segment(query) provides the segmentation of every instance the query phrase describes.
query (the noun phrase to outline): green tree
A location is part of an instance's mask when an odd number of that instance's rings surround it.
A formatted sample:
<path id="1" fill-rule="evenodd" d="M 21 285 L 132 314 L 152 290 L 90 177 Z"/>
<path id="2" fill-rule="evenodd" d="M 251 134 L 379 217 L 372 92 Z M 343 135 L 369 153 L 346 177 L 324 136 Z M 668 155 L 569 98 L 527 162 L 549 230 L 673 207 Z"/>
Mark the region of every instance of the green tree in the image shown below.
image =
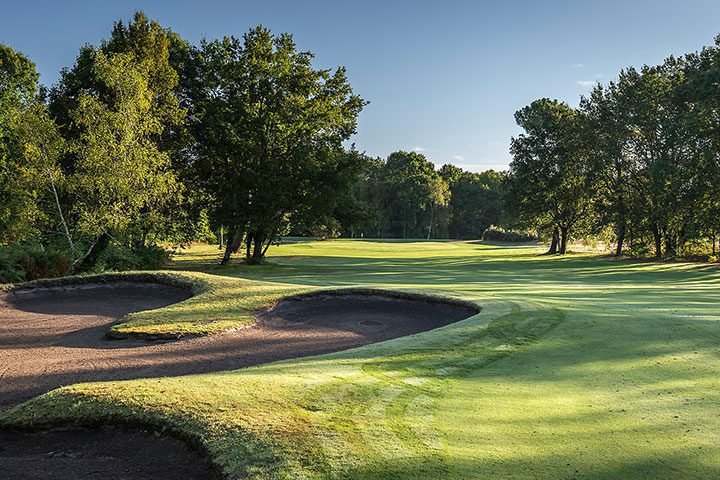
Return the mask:
<path id="1" fill-rule="evenodd" d="M 204 43 L 199 54 L 202 64 L 201 83 L 203 87 L 195 100 L 197 121 L 193 126 L 197 147 L 197 180 L 210 199 L 210 212 L 216 223 L 227 227 L 230 238 L 245 237 L 247 262 L 260 263 L 269 245 L 297 218 L 333 210 L 343 189 L 348 189 L 357 168 L 352 158 L 343 153 L 342 145 L 355 131 L 357 117 L 366 102 L 352 92 L 344 67 L 334 71 L 312 68 L 312 53 L 298 51 L 292 37 L 286 33 L 276 36 L 263 27 L 256 27 L 239 39 L 232 37 Z M 223 263 L 229 260 L 234 242 L 229 241 Z"/>
<path id="2" fill-rule="evenodd" d="M 693 211 L 687 208 L 691 203 L 695 192 L 687 189 L 690 179 L 686 176 L 692 172 L 688 167 L 690 158 L 687 151 L 685 123 L 687 106 L 678 96 L 678 87 L 683 81 L 683 62 L 671 57 L 660 66 L 644 66 L 641 70 L 629 69 L 622 71 L 617 83 L 630 134 L 626 147 L 627 154 L 632 160 L 635 172 L 630 183 L 639 199 L 633 205 L 633 217 L 645 223 L 652 236 L 656 256 L 661 258 L 663 251 L 668 255 L 675 255 L 679 245 L 684 244 Z"/>
<path id="3" fill-rule="evenodd" d="M 117 54 L 133 54 L 138 61 L 145 64 L 148 88 L 153 92 L 152 110 L 153 116 L 163 124 L 164 128 L 157 136 L 163 139 L 163 151 L 171 148 L 169 137 L 184 122 L 185 110 L 179 104 L 178 98 L 181 88 L 175 66 L 186 65 L 189 45 L 172 32 L 164 29 L 156 21 L 150 21 L 142 11 L 136 11 L 132 21 L 126 24 L 120 20 L 115 23 L 109 39 L 101 41 L 101 46 L 85 45 L 81 48 L 75 63 L 71 68 L 62 69 L 60 81 L 50 90 L 49 101 L 51 114 L 63 128 L 63 132 L 67 138 L 76 139 L 81 133 L 72 122 L 72 112 L 78 107 L 82 94 L 90 93 L 107 105 L 113 105 L 115 92 L 99 75 L 96 66 L 96 53 L 101 52 L 106 56 Z M 175 60 L 176 65 L 171 64 L 171 59 Z M 183 146 L 172 145 L 173 149 Z"/>
<path id="4" fill-rule="evenodd" d="M 447 205 L 449 198 L 449 190 L 446 183 L 435 169 L 434 165 L 422 154 L 415 152 L 398 151 L 389 155 L 384 165 L 383 180 L 383 194 L 385 198 L 385 206 L 393 234 L 398 237 L 405 238 L 414 238 L 423 237 L 432 232 L 436 208 Z"/>
<path id="5" fill-rule="evenodd" d="M 44 217 L 44 230 L 61 231 L 71 252 L 75 254 L 75 246 L 61 200 L 63 194 L 65 177 L 60 166 L 59 161 L 67 150 L 67 145 L 60 134 L 56 124 L 50 117 L 46 104 L 37 101 L 25 106 L 18 119 L 18 129 L 22 152 L 23 163 L 17 178 L 17 184 L 22 186 L 24 192 L 31 192 L 36 201 L 36 207 L 40 217 Z"/>
<path id="6" fill-rule="evenodd" d="M 635 157 L 628 152 L 628 146 L 632 133 L 628 115 L 627 100 L 622 93 L 622 87 L 611 81 L 607 86 L 597 85 L 589 97 L 581 99 L 581 110 L 586 117 L 585 141 L 589 154 L 591 183 L 595 186 L 597 194 L 595 206 L 601 225 L 612 224 L 615 234 L 615 256 L 622 255 L 631 216 L 636 205 L 636 178 L 637 166 Z"/>
<path id="7" fill-rule="evenodd" d="M 720 35 L 715 40 L 715 45 L 685 56 L 683 68 L 684 80 L 678 88 L 681 100 L 688 103 L 685 126 L 687 149 L 685 158 L 693 158 L 695 173 L 692 177 L 691 185 L 696 193 L 691 209 L 698 214 L 696 233 L 700 236 L 707 236 L 711 242 L 713 255 L 717 254 L 716 242 L 720 228 L 720 153 Z"/>
<path id="8" fill-rule="evenodd" d="M 588 181 L 586 154 L 582 139 L 582 120 L 579 113 L 565 104 L 555 100 L 541 99 L 515 113 L 516 122 L 525 131 L 511 141 L 511 152 L 513 159 L 510 165 L 509 185 L 515 207 L 523 220 L 540 229 L 551 228 L 553 233 L 552 242 L 549 252 L 564 254 L 573 228 L 589 213 L 593 194 Z"/>
<path id="9" fill-rule="evenodd" d="M 31 234 L 37 214 L 34 192 L 30 189 L 25 188 L 25 181 L 33 177 L 27 175 L 27 170 L 23 164 L 22 148 L 18 129 L 19 121 L 23 109 L 35 102 L 38 92 L 38 74 L 33 63 L 21 53 L 4 44 L 0 44 L 0 242 L 8 242 L 20 240 Z"/>
<path id="10" fill-rule="evenodd" d="M 155 211 L 178 192 L 176 180 L 170 169 L 169 155 L 160 150 L 155 140 L 164 130 L 163 117 L 155 107 L 155 90 L 150 87 L 150 72 L 154 67 L 150 60 L 141 60 L 131 53 L 118 53 L 107 56 L 101 50 L 95 54 L 95 74 L 112 99 L 110 105 L 96 94 L 84 93 L 79 96 L 77 108 L 72 112 L 72 116 L 81 133 L 73 145 L 76 159 L 70 183 L 77 231 L 88 240 L 89 248 L 84 254 L 77 257 L 72 268 L 81 269 L 93 265 L 114 236 L 123 234 L 135 222 L 145 214 Z"/>
<path id="11" fill-rule="evenodd" d="M 441 168 L 440 173 L 449 185 L 451 193 L 450 204 L 449 234 L 451 238 L 481 238 L 484 231 L 492 225 L 500 225 L 503 220 L 505 209 L 505 174 L 491 170 L 480 173 L 464 171 L 458 167 L 448 164 Z"/>
<path id="12" fill-rule="evenodd" d="M 51 115 L 60 126 L 63 136 L 69 142 L 77 142 L 84 133 L 83 128 L 73 117 L 84 95 L 91 95 L 110 109 L 118 103 L 116 90 L 107 84 L 98 72 L 96 58 L 99 52 L 108 58 L 118 54 L 131 54 L 135 63 L 142 64 L 143 74 L 152 98 L 147 111 L 161 126 L 149 137 L 161 152 L 169 156 L 174 174 L 182 184 L 188 173 L 188 164 L 193 160 L 188 154 L 191 140 L 185 121 L 192 90 L 196 88 L 197 73 L 192 47 L 177 34 L 148 19 L 146 15 L 138 11 L 130 22 L 116 21 L 109 38 L 98 46 L 86 45 L 81 48 L 74 65 L 62 71 L 60 81 L 50 90 L 49 103 Z M 136 217 L 129 219 L 121 240 L 138 247 L 159 238 L 181 240 L 193 235 L 195 223 L 199 221 L 201 214 L 200 202 L 194 190 L 180 189 L 190 195 L 175 195 L 160 205 L 154 204 L 152 209 L 145 209 Z M 74 172 L 77 156 L 73 149 L 62 158 L 61 164 L 65 173 Z M 178 76 L 178 71 L 183 72 L 183 77 Z"/>

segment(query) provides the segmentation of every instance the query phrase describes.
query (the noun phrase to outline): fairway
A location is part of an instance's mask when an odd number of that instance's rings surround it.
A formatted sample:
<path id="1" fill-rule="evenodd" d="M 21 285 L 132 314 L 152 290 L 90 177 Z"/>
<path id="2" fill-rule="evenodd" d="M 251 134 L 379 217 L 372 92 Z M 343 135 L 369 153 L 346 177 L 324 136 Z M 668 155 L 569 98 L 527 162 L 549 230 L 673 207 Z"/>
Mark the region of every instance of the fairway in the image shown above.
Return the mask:
<path id="1" fill-rule="evenodd" d="M 237 295 L 259 296 L 329 287 L 370 287 L 446 296 L 476 302 L 482 311 L 469 319 L 428 332 L 337 353 L 212 374 L 75 385 L 56 390 L 2 414 L 0 421 L 4 427 L 36 428 L 72 424 L 115 424 L 142 425 L 173 433 L 201 448 L 228 478 L 352 478 L 376 479 L 415 478 L 712 478 L 720 476 L 720 311 L 716 308 L 720 288 L 718 267 L 710 265 L 621 260 L 590 254 L 574 254 L 563 258 L 542 256 L 541 248 L 470 242 L 336 241 L 290 243 L 271 249 L 268 265 L 217 267 L 218 247 L 198 246 L 176 257 L 173 270 L 204 272 L 209 281 L 238 282 Z"/>

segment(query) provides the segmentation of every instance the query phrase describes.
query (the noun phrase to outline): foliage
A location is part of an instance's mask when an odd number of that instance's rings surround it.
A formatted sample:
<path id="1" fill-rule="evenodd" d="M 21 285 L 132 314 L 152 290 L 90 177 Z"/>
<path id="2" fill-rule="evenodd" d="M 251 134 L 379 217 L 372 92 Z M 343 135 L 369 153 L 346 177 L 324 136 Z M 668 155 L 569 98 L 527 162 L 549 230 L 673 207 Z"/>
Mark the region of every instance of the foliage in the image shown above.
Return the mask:
<path id="1" fill-rule="evenodd" d="M 366 102 L 352 92 L 343 67 L 333 71 L 312 68 L 312 53 L 298 51 L 292 37 L 286 34 L 275 36 L 262 26 L 251 30 L 241 39 L 231 37 L 204 43 L 200 49 L 202 88 L 195 100 L 197 122 L 192 126 L 197 140 L 197 180 L 209 200 L 209 212 L 215 223 L 228 227 L 229 238 L 246 240 L 248 262 L 259 263 L 271 243 L 283 233 L 294 219 L 320 216 L 334 208 L 341 194 L 347 189 L 357 170 L 353 156 L 342 153 L 342 144 L 355 130 L 357 116 Z M 236 241 L 229 241 L 224 261 L 228 260 Z"/>
<path id="2" fill-rule="evenodd" d="M 49 107 L 64 137 L 72 147 L 61 159 L 62 170 L 68 179 L 66 192 L 61 198 L 73 234 L 91 245 L 109 244 L 105 237 L 110 234 L 115 241 L 141 247 L 165 239 L 186 238 L 197 218 L 189 218 L 200 211 L 185 200 L 178 174 L 182 172 L 181 152 L 189 142 L 184 124 L 186 110 L 179 103 L 180 86 L 178 74 L 172 63 L 181 63 L 187 44 L 172 32 L 164 30 L 157 22 L 151 21 L 141 12 L 137 12 L 128 24 L 116 21 L 110 37 L 98 47 L 87 45 L 82 48 L 73 67 L 63 70 L 60 82 L 51 89 Z M 101 253 L 99 248 L 82 261 L 93 263 Z"/>
<path id="3" fill-rule="evenodd" d="M 153 138 L 163 132 L 163 124 L 153 113 L 154 92 L 149 88 L 147 62 L 140 62 L 133 54 L 119 53 L 108 57 L 98 51 L 94 60 L 98 78 L 112 94 L 113 104 L 104 104 L 97 96 L 82 93 L 72 118 L 82 131 L 75 146 L 76 158 L 71 190 L 75 198 L 74 209 L 80 233 L 92 237 L 126 231 L 133 220 L 148 215 L 177 191 L 174 177 L 169 170 L 169 157 L 159 150 Z"/>
<path id="4" fill-rule="evenodd" d="M 22 142 L 20 136 L 20 118 L 24 109 L 37 102 L 39 76 L 34 65 L 28 58 L 4 44 L 0 44 L 0 243 L 25 240 L 34 233 L 34 222 L 39 213 L 35 202 L 37 194 L 33 188 L 28 188 L 33 176 L 22 162 L 23 154 Z"/>
<path id="5" fill-rule="evenodd" d="M 515 114 L 518 125 L 524 129 L 524 133 L 511 140 L 512 161 L 510 165 L 509 188 L 517 214 L 527 225 L 539 229 L 554 229 L 552 251 L 559 239 L 558 252 L 564 255 L 571 231 L 590 212 L 592 195 L 588 195 L 587 159 L 582 138 L 582 119 L 577 111 L 563 103 L 547 99 L 539 99 Z"/>
<path id="6" fill-rule="evenodd" d="M 451 196 L 449 205 L 450 213 L 448 228 L 450 238 L 463 239 L 476 239 L 481 237 L 484 231 L 492 225 L 496 225 L 504 220 L 504 208 L 507 194 L 505 184 L 506 175 L 492 170 L 478 173 L 464 171 L 457 167 L 449 164 L 443 166 L 440 171 L 441 175 L 449 185 Z"/>
<path id="7" fill-rule="evenodd" d="M 497 226 L 491 225 L 482 233 L 482 241 L 512 242 L 518 242 L 523 243 L 536 241 L 537 237 L 531 233 L 508 229 L 507 230 Z"/>
<path id="8" fill-rule="evenodd" d="M 155 245 L 130 248 L 120 245 L 111 245 L 103 253 L 94 269 L 98 271 L 117 271 L 140 270 L 157 270 L 166 267 L 169 263 L 171 259 L 171 252 L 162 246 Z"/>
<path id="9" fill-rule="evenodd" d="M 717 253 L 720 176 L 716 175 L 720 166 L 718 83 L 720 76 L 720 42 L 715 45 L 679 58 L 669 57 L 659 65 L 625 69 L 609 85 L 597 85 L 587 98 L 582 98 L 577 112 L 556 102 L 541 99 L 518 113 L 518 121 L 526 132 L 513 141 L 510 180 L 513 205 L 528 225 L 541 229 L 557 227 L 557 231 L 582 226 L 585 233 L 600 235 L 609 227 L 614 231 L 615 255 L 622 255 L 624 250 L 634 254 L 654 253 L 657 258 Z M 565 111 L 565 115 L 538 115 L 541 110 L 558 112 Z M 528 115 L 535 111 L 535 121 Z"/>
<path id="10" fill-rule="evenodd" d="M 66 250 L 53 246 L 46 247 L 38 244 L 14 244 L 6 246 L 0 246 L 0 283 L 11 283 L 32 280 L 42 278 L 52 278 L 61 276 L 66 273 L 71 261 L 71 254 Z"/>

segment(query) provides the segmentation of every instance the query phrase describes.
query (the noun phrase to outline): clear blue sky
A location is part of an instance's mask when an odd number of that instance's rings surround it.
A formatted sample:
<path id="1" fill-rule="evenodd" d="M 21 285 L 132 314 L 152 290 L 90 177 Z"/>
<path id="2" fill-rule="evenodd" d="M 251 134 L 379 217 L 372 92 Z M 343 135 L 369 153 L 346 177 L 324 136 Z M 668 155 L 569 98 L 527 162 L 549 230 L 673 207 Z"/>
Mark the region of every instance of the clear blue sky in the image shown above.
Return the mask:
<path id="1" fill-rule="evenodd" d="M 0 19 L 0 41 L 24 52 L 36 63 L 46 85 L 56 81 L 61 67 L 71 65 L 82 43 L 96 44 L 108 36 L 114 20 L 130 18 L 134 10 L 140 9 L 165 26 L 169 26 L 192 42 L 231 34 L 239 36 L 257 23 L 294 34 L 298 47 L 315 52 L 317 67 L 347 66 L 354 90 L 372 102 L 361 115 L 355 142 L 358 148 L 372 155 L 386 155 L 398 149 L 423 151 L 437 166 L 452 162 L 470 170 L 504 169 L 509 161 L 509 138 L 518 133 L 512 113 L 538 97 L 554 97 L 574 105 L 594 81 L 608 82 L 625 66 L 657 63 L 670 54 L 681 54 L 709 45 L 720 31 L 720 0 L 688 0 L 426 1 L 182 1 L 5 1 Z"/>

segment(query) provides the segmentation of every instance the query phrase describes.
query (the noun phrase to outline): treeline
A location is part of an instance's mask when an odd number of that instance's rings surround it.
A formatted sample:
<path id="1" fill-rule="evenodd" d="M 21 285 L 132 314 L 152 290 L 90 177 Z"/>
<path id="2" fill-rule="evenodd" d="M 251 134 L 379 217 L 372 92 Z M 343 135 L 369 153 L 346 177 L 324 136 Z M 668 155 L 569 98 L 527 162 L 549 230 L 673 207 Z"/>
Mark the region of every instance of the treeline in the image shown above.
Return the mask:
<path id="1" fill-rule="evenodd" d="M 549 253 L 564 253 L 571 236 L 595 236 L 614 244 L 615 253 L 651 254 L 659 258 L 693 254 L 710 249 L 715 256 L 720 222 L 720 37 L 714 46 L 678 58 L 670 57 L 660 65 L 623 69 L 615 81 L 595 87 L 589 96 L 582 98 L 577 109 L 555 100 L 540 99 L 516 113 L 517 124 L 525 130 L 511 144 L 512 161 L 508 179 L 509 199 L 508 208 L 515 213 L 517 223 L 544 233 L 551 242 Z"/>
<path id="2" fill-rule="evenodd" d="M 343 67 L 331 71 L 312 67 L 312 53 L 299 51 L 289 34 L 274 35 L 263 27 L 253 28 L 241 38 L 229 37 L 192 44 L 138 12 L 130 23 L 117 22 L 108 39 L 97 46 L 83 45 L 74 65 L 62 71 L 60 81 L 49 89 L 40 86 L 36 66 L 21 53 L 0 44 L 0 268 L 6 281 L 47 274 L 63 274 L 103 268 L 134 268 L 162 260 L 167 255 L 158 242 L 178 243 L 211 238 L 222 228 L 228 239 L 224 260 L 242 248 L 248 262 L 259 263 L 270 245 L 294 225 L 309 224 L 330 215 L 360 174 L 359 154 L 342 146 L 356 130 L 356 119 L 366 102 L 352 91 Z"/>
<path id="3" fill-rule="evenodd" d="M 623 70 L 615 81 L 597 87 L 574 108 L 552 99 L 539 99 L 515 114 L 524 133 L 512 139 L 510 172 L 469 172 L 448 164 L 438 169 L 420 153 L 398 151 L 381 160 L 343 146 L 356 130 L 358 116 L 367 102 L 353 91 L 343 67 L 332 70 L 313 68 L 311 52 L 299 51 L 290 34 L 275 35 L 263 27 L 255 27 L 240 38 L 230 36 L 194 45 L 138 12 L 130 23 L 117 22 L 106 41 L 82 47 L 74 64 L 62 71 L 59 82 L 48 89 L 40 85 L 35 65 L 21 53 L 0 44 L 0 281 L 108 269 L 156 267 L 169 257 L 160 245 L 223 238 L 223 263 L 236 252 L 249 263 L 260 263 L 269 247 L 286 234 L 322 236 L 526 240 L 539 237 L 550 241 L 550 253 L 565 253 L 570 239 L 592 237 L 614 245 L 616 254 L 686 255 L 705 248 L 716 252 L 720 220 L 720 44 L 653 66 Z"/>
<path id="4" fill-rule="evenodd" d="M 357 117 L 367 102 L 353 92 L 343 67 L 331 71 L 312 67 L 313 54 L 298 50 L 290 34 L 274 35 L 263 27 L 253 28 L 241 38 L 230 36 L 193 45 L 138 11 L 130 23 L 116 22 L 109 38 L 97 46 L 83 45 L 74 64 L 62 71 L 59 82 L 48 89 L 40 85 L 35 65 L 21 53 L 0 44 L 0 269 L 1 281 L 96 270 L 155 267 L 167 259 L 167 252 L 158 244 L 180 244 L 196 240 L 223 241 L 225 263 L 237 251 L 249 263 L 260 263 L 271 244 L 287 233 L 408 238 L 478 238 L 488 226 L 500 222 L 504 193 L 504 175 L 493 172 L 474 174 L 449 165 L 439 170 L 419 153 L 397 152 L 384 159 L 371 158 L 343 145 L 355 131 Z"/>
<path id="5" fill-rule="evenodd" d="M 422 153 L 399 151 L 391 154 L 385 159 L 360 156 L 361 173 L 347 195 L 334 211 L 330 227 L 322 232 L 337 236 L 387 238 L 426 238 L 479 239 L 486 229 L 503 221 L 505 194 L 505 174 L 490 170 L 482 173 L 465 171 L 449 163 L 438 170 Z"/>

